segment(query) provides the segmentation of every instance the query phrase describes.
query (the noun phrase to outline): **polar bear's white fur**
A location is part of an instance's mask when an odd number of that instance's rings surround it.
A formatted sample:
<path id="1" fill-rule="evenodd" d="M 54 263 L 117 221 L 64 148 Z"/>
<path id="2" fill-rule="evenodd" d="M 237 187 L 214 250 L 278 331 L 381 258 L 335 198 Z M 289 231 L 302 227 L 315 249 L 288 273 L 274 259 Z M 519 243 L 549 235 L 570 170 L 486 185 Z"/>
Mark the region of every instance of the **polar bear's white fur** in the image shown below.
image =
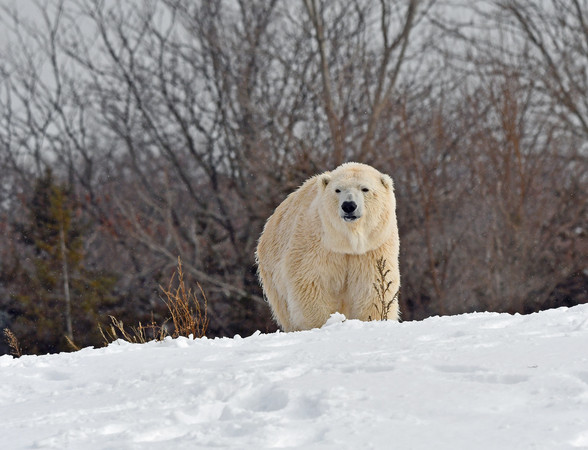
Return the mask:
<path id="1" fill-rule="evenodd" d="M 390 295 L 397 293 L 400 285 L 398 258 L 399 252 L 399 240 L 395 208 L 396 206 L 392 178 L 367 165 L 358 163 L 346 163 L 331 171 L 310 178 L 280 204 L 267 222 L 259 241 L 256 253 L 260 280 L 275 319 L 284 331 L 304 330 L 322 326 L 332 313 L 339 312 L 351 319 L 365 320 L 380 318 L 376 307 L 379 303 L 374 284 L 378 278 L 376 261 L 383 257 L 390 272 L 387 278 L 390 282 Z M 388 313 L 388 320 L 398 320 L 399 314 L 397 299 Z"/>

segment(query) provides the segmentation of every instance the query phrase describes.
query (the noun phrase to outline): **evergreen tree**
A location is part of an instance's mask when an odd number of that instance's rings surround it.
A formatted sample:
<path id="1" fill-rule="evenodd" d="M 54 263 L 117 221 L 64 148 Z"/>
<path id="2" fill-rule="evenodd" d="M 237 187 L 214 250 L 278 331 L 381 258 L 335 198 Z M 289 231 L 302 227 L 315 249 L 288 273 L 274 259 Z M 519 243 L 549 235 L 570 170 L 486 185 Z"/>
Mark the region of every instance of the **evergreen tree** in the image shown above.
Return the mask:
<path id="1" fill-rule="evenodd" d="M 27 222 L 19 225 L 20 236 L 27 252 L 19 258 L 17 273 L 20 279 L 20 289 L 13 297 L 12 305 L 13 323 L 11 327 L 20 340 L 26 353 L 41 353 L 71 350 L 70 341 L 79 346 L 100 344 L 98 329 L 98 309 L 113 301 L 109 294 L 114 286 L 114 277 L 93 272 L 84 267 L 84 232 L 89 227 L 80 220 L 79 208 L 69 190 L 55 181 L 52 171 L 48 170 L 36 181 L 32 197 L 28 203 L 29 214 Z"/>

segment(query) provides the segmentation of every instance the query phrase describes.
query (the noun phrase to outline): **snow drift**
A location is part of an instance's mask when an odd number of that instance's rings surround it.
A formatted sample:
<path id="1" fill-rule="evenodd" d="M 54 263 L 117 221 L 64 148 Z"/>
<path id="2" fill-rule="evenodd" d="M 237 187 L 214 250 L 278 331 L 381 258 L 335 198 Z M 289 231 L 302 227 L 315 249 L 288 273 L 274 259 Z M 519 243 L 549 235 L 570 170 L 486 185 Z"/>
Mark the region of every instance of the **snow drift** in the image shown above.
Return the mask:
<path id="1" fill-rule="evenodd" d="M 139 345 L 118 341 L 105 348 L 65 354 L 0 358 L 0 432 L 3 448 L 156 449 L 228 448 L 233 449 L 291 448 L 315 449 L 387 449 L 526 448 L 559 449 L 588 447 L 588 304 L 525 316 L 490 313 L 479 313 L 448 317 L 434 317 L 417 323 L 343 321 L 337 314 L 321 329 L 295 333 L 255 334 L 247 338 L 197 339 L 182 338 Z"/>

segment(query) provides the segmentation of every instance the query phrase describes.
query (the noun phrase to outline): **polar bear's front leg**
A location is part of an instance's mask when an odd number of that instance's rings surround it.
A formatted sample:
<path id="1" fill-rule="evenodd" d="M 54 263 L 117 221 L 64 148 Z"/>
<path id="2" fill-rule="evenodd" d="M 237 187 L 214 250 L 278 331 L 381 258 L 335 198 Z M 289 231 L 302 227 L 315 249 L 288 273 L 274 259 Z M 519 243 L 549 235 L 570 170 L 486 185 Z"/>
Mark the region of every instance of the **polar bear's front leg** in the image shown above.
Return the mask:
<path id="1" fill-rule="evenodd" d="M 323 326 L 334 310 L 330 300 L 320 285 L 317 281 L 301 281 L 293 284 L 288 295 L 288 307 L 290 314 L 290 319 L 293 326 L 294 330 L 307 330 Z"/>

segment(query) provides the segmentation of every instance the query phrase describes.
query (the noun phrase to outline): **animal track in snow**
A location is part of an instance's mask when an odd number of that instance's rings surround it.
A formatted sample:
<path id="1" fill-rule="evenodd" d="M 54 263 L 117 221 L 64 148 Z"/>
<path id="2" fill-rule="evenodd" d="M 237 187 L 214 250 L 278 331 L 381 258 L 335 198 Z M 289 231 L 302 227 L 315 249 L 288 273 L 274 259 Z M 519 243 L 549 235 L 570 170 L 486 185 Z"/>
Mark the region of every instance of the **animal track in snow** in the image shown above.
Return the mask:
<path id="1" fill-rule="evenodd" d="M 475 382 L 495 384 L 518 384 L 529 380 L 529 376 L 517 374 L 496 374 L 485 368 L 477 366 L 459 365 L 439 365 L 434 368 L 441 372 L 453 374 L 463 374 L 463 379 Z"/>

